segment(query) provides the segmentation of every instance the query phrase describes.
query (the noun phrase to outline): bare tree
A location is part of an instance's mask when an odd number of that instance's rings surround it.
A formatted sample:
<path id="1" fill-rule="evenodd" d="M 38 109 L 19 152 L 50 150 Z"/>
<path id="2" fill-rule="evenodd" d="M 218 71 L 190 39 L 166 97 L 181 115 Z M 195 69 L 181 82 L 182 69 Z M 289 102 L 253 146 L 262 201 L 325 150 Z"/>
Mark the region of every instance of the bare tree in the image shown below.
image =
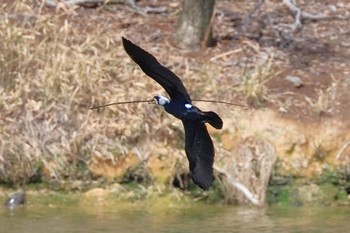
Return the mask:
<path id="1" fill-rule="evenodd" d="M 179 19 L 178 26 L 176 34 L 176 39 L 180 46 L 190 48 L 196 48 L 201 45 L 205 46 L 209 44 L 212 40 L 212 32 L 211 23 L 215 4 L 215 0 L 184 0 L 183 9 L 181 15 Z"/>

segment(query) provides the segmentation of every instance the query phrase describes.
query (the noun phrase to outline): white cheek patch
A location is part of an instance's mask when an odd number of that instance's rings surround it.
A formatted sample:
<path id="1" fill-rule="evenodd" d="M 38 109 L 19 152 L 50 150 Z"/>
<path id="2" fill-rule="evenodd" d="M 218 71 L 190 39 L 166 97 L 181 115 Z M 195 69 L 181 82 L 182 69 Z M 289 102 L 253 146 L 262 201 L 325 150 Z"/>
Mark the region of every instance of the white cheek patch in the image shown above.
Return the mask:
<path id="1" fill-rule="evenodd" d="M 167 98 L 163 97 L 162 96 L 159 100 L 159 104 L 162 105 L 164 105 L 170 102 Z"/>
<path id="2" fill-rule="evenodd" d="M 156 103 L 159 105 L 163 106 L 168 103 L 170 103 L 170 100 L 165 97 L 161 95 L 159 95 L 155 97 L 156 99 Z"/>
<path id="3" fill-rule="evenodd" d="M 185 107 L 188 109 L 192 108 L 192 105 L 190 104 L 185 104 Z"/>

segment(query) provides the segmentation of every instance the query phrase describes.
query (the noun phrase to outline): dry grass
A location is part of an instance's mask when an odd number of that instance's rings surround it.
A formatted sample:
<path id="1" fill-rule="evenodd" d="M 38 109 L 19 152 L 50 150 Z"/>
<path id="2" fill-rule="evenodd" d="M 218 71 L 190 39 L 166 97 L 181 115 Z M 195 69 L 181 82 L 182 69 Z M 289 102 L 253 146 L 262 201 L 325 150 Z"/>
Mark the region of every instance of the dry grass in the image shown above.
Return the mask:
<path id="1" fill-rule="evenodd" d="M 341 83 L 341 81 L 340 81 L 333 76 L 332 77 L 332 82 L 330 86 L 324 90 L 319 88 L 315 90 L 315 91 L 317 95 L 316 100 L 313 100 L 308 97 L 305 97 L 306 100 L 311 107 L 313 111 L 320 115 L 324 113 L 331 113 L 335 111 L 339 103 L 337 101 L 337 90 L 339 87 Z"/>
<path id="2" fill-rule="evenodd" d="M 244 70 L 244 73 L 240 77 L 242 84 L 237 88 L 240 93 L 245 97 L 247 103 L 251 106 L 257 107 L 261 107 L 269 98 L 268 93 L 267 82 L 273 78 L 275 74 L 272 68 L 273 60 L 274 56 L 272 55 L 264 59 L 263 59 L 262 63 L 257 63 L 253 69 L 249 70 Z"/>
<path id="3" fill-rule="evenodd" d="M 95 27 L 85 28 L 70 18 L 70 14 L 74 14 L 74 10 L 46 13 L 28 0 L 21 0 L 1 7 L 4 12 L 11 12 L 0 17 L 0 92 L 0 107 L 1 111 L 0 122 L 0 180 L 8 183 L 23 184 L 39 174 L 46 180 L 59 180 L 67 178 L 78 178 L 82 164 L 92 170 L 93 161 L 105 161 L 109 166 L 98 165 L 99 170 L 96 175 L 100 175 L 102 170 L 108 169 L 108 176 L 113 177 L 113 172 L 119 175 L 121 168 L 128 169 L 125 165 L 126 157 L 135 156 L 139 162 L 148 161 L 149 157 L 161 155 L 159 161 L 169 161 L 171 169 L 188 167 L 183 150 L 183 129 L 180 121 L 175 121 L 160 109 L 153 105 L 141 104 L 115 106 L 97 111 L 90 111 L 89 106 L 127 100 L 150 99 L 154 94 L 163 91 L 154 81 L 146 77 L 142 72 L 126 55 L 120 44 L 120 35 L 108 30 L 108 23 Z M 181 76 L 193 97 L 210 98 L 221 95 L 228 97 L 226 89 L 229 85 L 218 85 L 221 69 L 214 65 L 199 65 L 193 61 L 183 58 L 183 54 L 175 53 L 169 58 L 170 54 L 159 54 L 156 49 L 141 45 L 153 53 L 165 64 Z M 246 73 L 242 79 L 241 91 L 253 105 L 259 105 L 267 98 L 266 81 L 269 77 L 272 59 L 264 67 L 257 65 L 255 69 Z M 174 166 L 174 158 L 184 164 Z M 162 146 L 166 148 L 166 153 L 161 152 Z M 168 174 L 178 174 L 177 170 Z M 231 99 L 223 100 L 236 102 Z"/>
<path id="4" fill-rule="evenodd" d="M 0 84 L 1 88 L 0 100 L 1 112 L 0 125 L 1 137 L 0 142 L 1 148 L 0 159 L 1 163 L 0 172 L 0 179 L 5 182 L 18 183 L 25 182 L 39 170 L 44 167 L 50 176 L 56 177 L 69 176 L 78 161 L 86 161 L 93 156 L 109 157 L 115 160 L 118 156 L 126 154 L 132 144 L 125 142 L 140 137 L 138 131 L 147 130 L 147 125 L 142 118 L 148 108 L 140 108 L 135 116 L 135 106 L 125 106 L 118 109 L 107 109 L 101 114 L 87 110 L 91 104 L 119 100 L 125 97 L 125 87 L 132 87 L 127 74 L 132 66 L 124 61 L 125 56 L 110 35 L 106 35 L 101 29 L 97 28 L 93 33 L 82 34 L 78 26 L 72 24 L 66 19 L 66 15 L 38 14 L 32 12 L 29 1 L 17 1 L 13 6 L 9 6 L 14 14 L 1 16 L 0 25 L 0 52 Z M 127 95 L 127 99 L 134 99 L 137 95 L 130 88 Z M 115 135 L 124 135 L 119 137 Z"/>
<path id="5" fill-rule="evenodd" d="M 134 156 L 141 162 L 148 159 L 151 153 L 157 153 L 157 148 L 151 147 L 156 140 L 175 148 L 183 148 L 177 141 L 182 139 L 182 131 L 181 122 L 174 123 L 162 110 L 153 105 L 139 104 L 112 107 L 97 111 L 90 111 L 89 106 L 126 100 L 149 99 L 162 88 L 144 75 L 140 69 L 128 58 L 121 46 L 120 38 L 106 29 L 105 25 L 84 30 L 80 25 L 71 21 L 68 11 L 52 13 L 37 13 L 37 7 L 33 7 L 31 1 L 22 0 L 2 7 L 12 14 L 6 14 L 0 18 L 0 70 L 0 106 L 2 113 L 0 119 L 0 180 L 7 183 L 23 184 L 39 174 L 46 180 L 59 180 L 67 178 L 76 178 L 82 163 L 87 168 L 91 161 L 107 161 L 117 174 L 120 174 L 119 164 L 123 164 L 123 169 L 129 169 L 124 166 L 125 157 Z M 184 151 L 168 153 L 167 156 L 177 156 Z M 189 83 L 197 81 L 190 77 Z M 108 168 L 101 165 L 102 169 Z"/>

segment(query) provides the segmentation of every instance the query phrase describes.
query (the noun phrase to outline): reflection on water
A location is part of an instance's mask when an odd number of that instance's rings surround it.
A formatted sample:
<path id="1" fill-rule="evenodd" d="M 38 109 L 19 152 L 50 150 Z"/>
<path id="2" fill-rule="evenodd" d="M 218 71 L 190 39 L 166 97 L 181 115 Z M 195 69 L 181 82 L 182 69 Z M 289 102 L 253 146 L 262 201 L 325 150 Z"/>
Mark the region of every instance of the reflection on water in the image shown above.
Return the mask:
<path id="1" fill-rule="evenodd" d="M 150 232 L 160 232 L 171 233 L 194 232 L 198 233 L 207 232 L 245 232 L 249 233 L 258 232 L 296 232 L 300 233 L 321 232 L 348 232 L 348 221 L 350 214 L 350 208 L 346 207 L 271 207 L 263 209 L 210 205 L 195 204 L 189 207 L 172 207 L 162 208 L 140 204 L 131 204 L 112 207 L 80 207 L 74 206 L 52 207 L 40 207 L 28 206 L 11 211 L 4 208 L 0 208 L 0 233 L 54 233 L 58 232 L 77 233 L 95 233 L 99 232 L 108 233 L 123 232 L 127 233 Z"/>

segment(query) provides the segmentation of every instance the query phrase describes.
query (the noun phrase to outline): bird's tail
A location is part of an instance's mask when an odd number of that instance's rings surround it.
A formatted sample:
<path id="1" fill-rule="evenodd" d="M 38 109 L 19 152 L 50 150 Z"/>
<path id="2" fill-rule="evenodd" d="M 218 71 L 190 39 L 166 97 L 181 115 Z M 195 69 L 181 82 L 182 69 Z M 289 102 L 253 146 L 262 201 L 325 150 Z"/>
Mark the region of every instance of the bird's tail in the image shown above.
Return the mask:
<path id="1" fill-rule="evenodd" d="M 223 125 L 223 121 L 222 120 L 219 116 L 219 115 L 214 112 L 210 111 L 208 112 L 204 112 L 205 118 L 206 116 L 205 122 L 209 123 L 212 126 L 217 129 L 222 129 Z"/>

